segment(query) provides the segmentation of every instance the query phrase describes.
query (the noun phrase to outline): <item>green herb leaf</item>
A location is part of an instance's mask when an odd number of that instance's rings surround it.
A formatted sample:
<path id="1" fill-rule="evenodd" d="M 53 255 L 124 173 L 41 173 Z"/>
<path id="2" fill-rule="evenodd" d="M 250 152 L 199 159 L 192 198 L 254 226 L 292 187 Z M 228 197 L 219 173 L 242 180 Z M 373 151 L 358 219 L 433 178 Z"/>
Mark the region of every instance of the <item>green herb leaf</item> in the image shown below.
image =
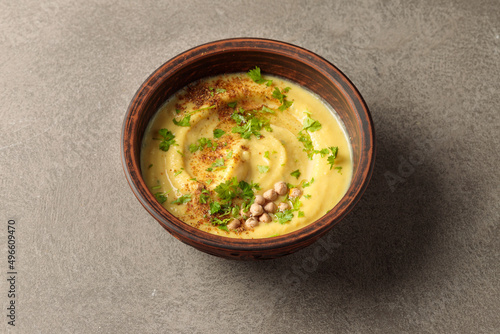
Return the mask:
<path id="1" fill-rule="evenodd" d="M 308 116 L 304 119 L 303 124 L 303 129 L 308 131 L 313 132 L 320 130 L 322 127 L 322 126 L 319 122 L 319 121 L 313 119 Z"/>
<path id="2" fill-rule="evenodd" d="M 191 194 L 187 194 L 179 197 L 175 200 L 170 203 L 172 204 L 183 204 L 187 203 L 191 201 Z"/>
<path id="3" fill-rule="evenodd" d="M 190 121 L 191 115 L 188 114 L 188 115 L 182 118 L 181 121 L 177 121 L 174 117 L 173 119 L 173 123 L 178 126 L 185 127 L 190 127 Z"/>
<path id="4" fill-rule="evenodd" d="M 209 211 L 211 215 L 212 215 L 220 211 L 221 209 L 221 204 L 219 202 L 215 201 L 214 201 L 212 202 L 211 202 L 209 206 L 210 206 L 210 210 Z"/>
<path id="5" fill-rule="evenodd" d="M 155 197 L 160 204 L 163 204 L 167 199 L 166 193 L 164 192 L 158 192 L 154 194 Z"/>
<path id="6" fill-rule="evenodd" d="M 339 172 L 337 173 L 343 174 L 341 173 L 342 167 L 340 166 L 333 168 L 335 169 Z"/>
<path id="7" fill-rule="evenodd" d="M 218 225 L 217 227 L 222 230 L 227 231 L 225 232 L 229 232 L 229 230 L 227 226 L 228 225 Z"/>
<path id="8" fill-rule="evenodd" d="M 151 164 L 147 167 L 149 168 L 153 167 L 153 164 Z"/>
<path id="9" fill-rule="evenodd" d="M 220 88 L 218 88 L 215 90 L 217 94 L 224 93 L 226 92 L 226 89 Z"/>
<path id="10" fill-rule="evenodd" d="M 180 170 L 176 172 L 175 171 L 174 176 L 176 176 L 182 173 L 182 170 Z"/>
<path id="11" fill-rule="evenodd" d="M 292 220 L 294 216 L 292 211 L 290 210 L 286 210 L 282 212 L 277 212 L 275 215 L 277 219 L 278 223 L 283 224 Z"/>
<path id="12" fill-rule="evenodd" d="M 306 195 L 302 195 L 307 199 L 310 199 L 311 197 L 311 195 L 309 194 L 304 194 Z"/>
<path id="13" fill-rule="evenodd" d="M 225 133 L 226 132 L 220 129 L 214 129 L 213 132 L 214 138 L 218 138 L 222 137 Z"/>
<path id="14" fill-rule="evenodd" d="M 329 148 L 332 153 L 327 159 L 328 164 L 330 164 L 330 170 L 332 169 L 334 164 L 335 164 L 335 160 L 337 156 L 338 152 L 338 147 L 329 147 Z"/>
<path id="15" fill-rule="evenodd" d="M 150 189 L 155 190 L 162 188 L 161 187 L 161 185 L 156 185 L 158 186 L 155 186 Z"/>
<path id="16" fill-rule="evenodd" d="M 269 166 L 265 166 L 259 165 L 256 167 L 258 167 L 258 171 L 261 173 L 266 173 L 268 172 L 270 167 Z"/>
<path id="17" fill-rule="evenodd" d="M 225 158 L 227 160 L 232 158 L 233 152 L 231 149 L 230 152 L 229 150 Z"/>
<path id="18" fill-rule="evenodd" d="M 270 158 L 269 153 L 269 151 L 265 151 L 264 156 L 265 158 L 269 159 Z"/>
<path id="19" fill-rule="evenodd" d="M 303 211 L 298 211 L 298 215 L 299 219 L 300 217 L 304 217 L 305 215 Z"/>
<path id="20" fill-rule="evenodd" d="M 262 78 L 261 72 L 260 68 L 256 66 L 255 69 L 252 69 L 247 72 L 247 75 L 255 82 L 259 84 L 267 83 L 265 84 L 268 86 L 272 85 L 272 80 L 266 80 Z"/>
<path id="21" fill-rule="evenodd" d="M 300 177 L 301 173 L 299 170 L 300 169 L 298 169 L 294 171 L 289 175 L 296 177 L 298 179 Z"/>
<path id="22" fill-rule="evenodd" d="M 235 101 L 227 103 L 228 106 L 232 108 L 235 108 L 237 104 L 237 101 Z"/>
<path id="23" fill-rule="evenodd" d="M 293 101 L 287 101 L 286 98 L 287 97 L 284 93 L 288 92 L 290 88 L 288 87 L 284 89 L 281 92 L 276 86 L 273 92 L 272 97 L 278 99 L 281 104 L 281 105 L 278 109 L 281 111 L 283 111 L 289 108 L 293 103 Z"/>
<path id="24" fill-rule="evenodd" d="M 159 133 L 163 138 L 159 145 L 159 148 L 164 151 L 168 151 L 170 147 L 170 146 L 177 145 L 175 142 L 175 135 L 169 130 L 164 128 L 159 130 Z"/>
<path id="25" fill-rule="evenodd" d="M 275 111 L 271 109 L 266 106 L 262 106 L 261 110 L 259 111 L 273 114 L 275 113 Z"/>
<path id="26" fill-rule="evenodd" d="M 314 177 L 310 180 L 312 181 L 307 182 L 303 182 L 302 188 L 304 188 L 308 187 L 314 183 Z"/>

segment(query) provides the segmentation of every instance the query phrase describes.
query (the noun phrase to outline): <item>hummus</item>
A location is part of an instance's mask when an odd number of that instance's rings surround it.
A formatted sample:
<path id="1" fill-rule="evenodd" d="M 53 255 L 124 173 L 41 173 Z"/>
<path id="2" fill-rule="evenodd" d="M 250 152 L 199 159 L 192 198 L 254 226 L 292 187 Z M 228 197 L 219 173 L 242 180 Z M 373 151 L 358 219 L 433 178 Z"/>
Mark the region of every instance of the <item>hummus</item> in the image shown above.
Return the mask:
<path id="1" fill-rule="evenodd" d="M 343 125 L 333 109 L 314 94 L 298 85 L 280 78 L 260 75 L 260 70 L 256 68 L 248 73 L 229 74 L 205 79 L 189 85 L 178 92 L 165 103 L 150 122 L 143 138 L 141 153 L 141 168 L 145 182 L 160 203 L 174 215 L 186 223 L 209 233 L 238 238 L 261 238 L 277 236 L 299 229 L 315 221 L 334 207 L 344 195 L 350 183 L 352 172 L 352 153 Z"/>

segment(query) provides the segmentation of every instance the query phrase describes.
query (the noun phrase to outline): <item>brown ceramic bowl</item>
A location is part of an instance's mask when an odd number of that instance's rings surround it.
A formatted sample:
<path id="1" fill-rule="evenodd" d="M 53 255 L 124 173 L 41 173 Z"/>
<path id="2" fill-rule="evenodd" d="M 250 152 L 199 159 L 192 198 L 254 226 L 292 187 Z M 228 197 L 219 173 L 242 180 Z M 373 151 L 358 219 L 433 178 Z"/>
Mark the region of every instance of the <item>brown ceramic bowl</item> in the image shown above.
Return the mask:
<path id="1" fill-rule="evenodd" d="M 357 89 L 340 70 L 323 58 L 305 49 L 279 41 L 250 38 L 239 38 L 213 42 L 193 48 L 169 60 L 154 72 L 141 86 L 131 102 L 125 117 L 122 132 L 122 163 L 128 181 L 135 195 L 148 212 L 169 232 L 183 242 L 207 253 L 231 259 L 270 259 L 290 254 L 311 244 L 320 238 L 345 216 L 359 200 L 367 186 L 373 170 L 375 155 L 375 147 L 373 123 L 367 107 Z M 140 160 L 141 143 L 147 124 L 162 104 L 173 94 L 186 85 L 204 77 L 225 73 L 245 72 L 258 65 L 262 72 L 286 78 L 310 89 L 332 105 L 344 123 L 353 148 L 353 177 L 348 191 L 336 207 L 320 219 L 301 229 L 278 237 L 259 239 L 235 239 L 210 234 L 191 227 L 172 215 L 159 203 L 148 189 L 141 175 Z"/>

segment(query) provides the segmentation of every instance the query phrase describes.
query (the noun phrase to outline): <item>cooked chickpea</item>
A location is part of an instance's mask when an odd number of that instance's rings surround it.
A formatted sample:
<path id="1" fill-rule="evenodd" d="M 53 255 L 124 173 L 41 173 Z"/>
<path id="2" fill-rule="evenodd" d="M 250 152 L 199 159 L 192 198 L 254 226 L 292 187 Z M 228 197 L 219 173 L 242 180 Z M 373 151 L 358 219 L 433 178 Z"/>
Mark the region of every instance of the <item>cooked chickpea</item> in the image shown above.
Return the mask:
<path id="1" fill-rule="evenodd" d="M 259 217 L 259 221 L 263 223 L 269 223 L 273 220 L 272 219 L 269 214 L 265 213 L 264 213 Z"/>
<path id="2" fill-rule="evenodd" d="M 238 219 L 234 219 L 229 223 L 227 225 L 228 229 L 233 230 L 238 228 L 241 224 L 240 220 Z"/>
<path id="3" fill-rule="evenodd" d="M 284 211 L 290 208 L 290 205 L 288 203 L 284 202 L 283 202 L 281 203 L 280 203 L 278 207 L 279 211 Z"/>
<path id="4" fill-rule="evenodd" d="M 277 209 L 277 207 L 275 203 L 274 202 L 270 202 L 268 203 L 264 206 L 264 210 L 269 213 L 275 213 Z"/>
<path id="5" fill-rule="evenodd" d="M 282 181 L 275 183 L 274 188 L 275 192 L 279 195 L 284 195 L 287 193 L 288 189 L 288 187 L 286 183 Z"/>
<path id="6" fill-rule="evenodd" d="M 274 189 L 270 189 L 264 193 L 263 196 L 266 200 L 271 201 L 273 201 L 277 199 L 278 195 Z"/>
<path id="7" fill-rule="evenodd" d="M 253 203 L 250 208 L 250 212 L 252 216 L 259 216 L 263 213 L 263 209 L 262 206 L 256 203 Z"/>
<path id="8" fill-rule="evenodd" d="M 254 203 L 256 203 L 260 205 L 264 205 L 266 203 L 266 199 L 261 195 L 256 195 L 255 198 Z"/>
<path id="9" fill-rule="evenodd" d="M 296 188 L 292 188 L 290 191 L 289 197 L 290 196 L 292 198 L 296 197 L 300 197 L 302 195 L 302 191 L 300 189 Z"/>
<path id="10" fill-rule="evenodd" d="M 244 224 L 247 229 L 252 229 L 259 225 L 259 221 L 254 217 L 250 217 L 252 218 L 247 219 Z"/>

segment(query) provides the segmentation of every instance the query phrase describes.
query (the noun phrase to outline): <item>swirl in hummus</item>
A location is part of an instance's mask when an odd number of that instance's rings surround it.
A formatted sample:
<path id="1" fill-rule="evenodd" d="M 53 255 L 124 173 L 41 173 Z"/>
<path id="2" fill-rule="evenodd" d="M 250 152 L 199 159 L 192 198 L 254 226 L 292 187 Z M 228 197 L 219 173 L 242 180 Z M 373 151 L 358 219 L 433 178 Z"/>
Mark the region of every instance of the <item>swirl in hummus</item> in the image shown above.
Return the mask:
<path id="1" fill-rule="evenodd" d="M 351 149 L 342 124 L 335 112 L 313 93 L 291 82 L 273 76 L 262 76 L 258 67 L 246 73 L 228 74 L 201 80 L 189 85 L 178 92 L 165 103 L 150 122 L 143 139 L 141 154 L 142 174 L 149 189 L 166 209 L 186 223 L 209 233 L 238 238 L 266 238 L 289 233 L 315 221 L 336 205 L 344 195 L 350 183 L 352 172 Z"/>

